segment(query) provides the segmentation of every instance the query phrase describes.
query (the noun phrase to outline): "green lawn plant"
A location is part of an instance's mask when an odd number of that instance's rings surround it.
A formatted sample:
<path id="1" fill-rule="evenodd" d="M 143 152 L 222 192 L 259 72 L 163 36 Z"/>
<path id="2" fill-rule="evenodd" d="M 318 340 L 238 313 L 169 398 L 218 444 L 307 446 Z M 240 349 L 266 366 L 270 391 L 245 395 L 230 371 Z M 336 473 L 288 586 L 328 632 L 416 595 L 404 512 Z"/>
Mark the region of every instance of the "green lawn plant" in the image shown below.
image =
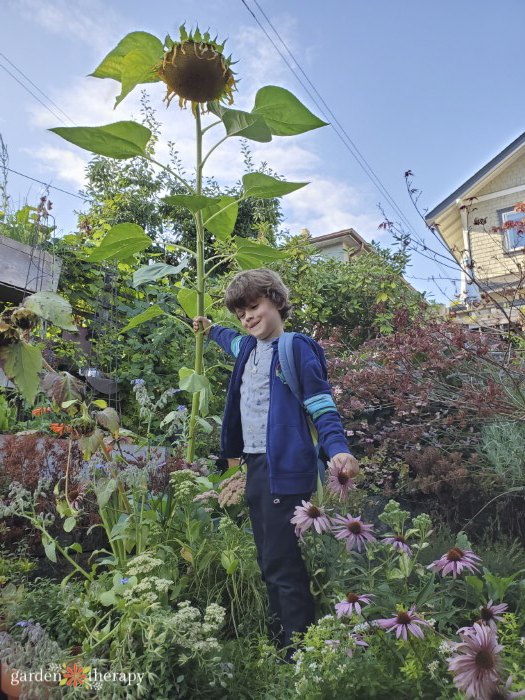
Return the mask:
<path id="1" fill-rule="evenodd" d="M 225 99 L 232 103 L 236 82 L 231 58 L 224 55 L 224 45 L 198 29 L 188 33 L 183 25 L 176 42 L 168 35 L 163 41 L 146 32 L 133 32 L 124 37 L 92 73 L 94 77 L 119 81 L 121 88 L 116 107 L 137 84 L 165 81 L 168 105 L 176 95 L 182 108 L 189 101 L 195 125 L 196 178 L 194 186 L 167 165 L 158 162 L 148 153 L 147 146 L 153 133 L 145 126 L 132 121 L 122 121 L 98 127 L 58 127 L 51 130 L 66 140 L 95 154 L 119 159 L 142 158 L 165 171 L 184 188 L 184 194 L 168 196 L 164 201 L 172 207 L 186 207 L 193 216 L 197 234 L 195 249 L 172 245 L 196 263 L 196 277 L 194 283 L 183 273 L 184 261 L 176 267 L 160 262 L 135 270 L 136 286 L 171 275 L 178 289 L 177 300 L 187 318 L 173 317 L 175 323 L 182 324 L 192 333 L 191 318 L 197 315 L 221 316 L 214 313 L 212 298 L 207 290 L 213 271 L 228 262 L 242 269 L 255 268 L 286 257 L 286 252 L 233 234 L 240 203 L 249 198 L 276 199 L 302 187 L 308 183 L 284 181 L 260 172 L 246 173 L 242 179 L 242 193 L 236 198 L 225 196 L 208 197 L 202 193 L 204 167 L 210 155 L 227 139 L 242 138 L 265 143 L 277 136 L 293 136 L 323 126 L 323 122 L 313 114 L 287 89 L 269 85 L 258 90 L 251 113 L 224 106 Z M 181 367 L 179 388 L 192 395 L 187 452 L 187 462 L 193 461 L 197 426 L 207 417 L 211 393 L 210 381 L 203 363 L 203 330 L 196 333 L 194 368 Z M 128 261 L 153 243 L 138 224 L 120 223 L 110 229 L 97 247 L 91 250 L 89 261 Z M 167 313 L 155 303 L 133 319 L 123 331 Z M 205 153 L 203 147 L 205 134 L 221 124 L 226 132 Z M 213 235 L 215 252 L 211 257 L 204 258 L 204 230 Z M 202 120 L 203 113 L 210 113 L 217 118 L 204 125 Z"/>

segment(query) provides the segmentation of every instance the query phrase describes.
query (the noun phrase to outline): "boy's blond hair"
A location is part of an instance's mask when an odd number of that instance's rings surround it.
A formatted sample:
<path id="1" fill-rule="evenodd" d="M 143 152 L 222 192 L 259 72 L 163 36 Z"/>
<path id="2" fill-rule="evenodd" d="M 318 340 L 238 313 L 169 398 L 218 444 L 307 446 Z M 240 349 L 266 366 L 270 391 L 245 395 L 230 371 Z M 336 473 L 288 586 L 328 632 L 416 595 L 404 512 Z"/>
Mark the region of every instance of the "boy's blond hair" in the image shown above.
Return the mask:
<path id="1" fill-rule="evenodd" d="M 226 305 L 230 312 L 235 313 L 237 309 L 245 308 L 262 296 L 266 297 L 278 307 L 283 306 L 278 310 L 283 321 L 291 315 L 292 306 L 289 301 L 289 292 L 278 273 L 272 270 L 264 268 L 259 268 L 239 272 L 233 278 L 226 289 L 225 298 Z"/>

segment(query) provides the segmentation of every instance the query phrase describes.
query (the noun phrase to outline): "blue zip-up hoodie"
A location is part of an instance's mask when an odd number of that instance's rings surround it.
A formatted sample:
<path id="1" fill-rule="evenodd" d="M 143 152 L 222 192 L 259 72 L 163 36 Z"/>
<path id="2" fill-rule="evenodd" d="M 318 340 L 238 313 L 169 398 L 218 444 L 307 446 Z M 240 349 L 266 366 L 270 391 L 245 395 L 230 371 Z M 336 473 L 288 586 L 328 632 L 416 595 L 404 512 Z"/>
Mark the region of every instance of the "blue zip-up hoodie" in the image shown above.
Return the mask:
<path id="1" fill-rule="evenodd" d="M 350 452 L 345 438 L 340 416 L 335 406 L 327 377 L 327 367 L 323 349 L 309 336 L 296 332 L 293 341 L 293 352 L 303 399 L 302 406 L 285 383 L 278 360 L 278 337 L 272 341 L 273 350 L 270 368 L 270 395 L 266 441 L 266 451 L 271 493 L 278 495 L 307 493 L 315 489 L 317 481 L 317 456 L 304 410 L 306 408 L 318 433 L 318 441 L 329 459 L 339 452 Z M 228 390 L 221 434 L 221 457 L 226 458 L 240 457 L 244 447 L 240 411 L 240 387 L 245 364 L 257 341 L 255 337 L 215 325 L 210 328 L 209 335 L 223 350 L 236 358 Z"/>

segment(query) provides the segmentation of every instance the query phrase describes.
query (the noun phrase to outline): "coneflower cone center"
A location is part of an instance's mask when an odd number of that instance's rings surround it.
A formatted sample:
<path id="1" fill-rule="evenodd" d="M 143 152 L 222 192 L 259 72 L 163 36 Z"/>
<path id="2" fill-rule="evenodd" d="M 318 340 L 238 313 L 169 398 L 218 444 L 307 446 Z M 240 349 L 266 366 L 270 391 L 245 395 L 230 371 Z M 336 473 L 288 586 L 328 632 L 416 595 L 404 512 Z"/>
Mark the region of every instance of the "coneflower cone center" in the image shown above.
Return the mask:
<path id="1" fill-rule="evenodd" d="M 350 478 L 346 473 L 347 472 L 340 471 L 337 476 L 338 482 L 343 486 L 347 484 Z"/>
<path id="2" fill-rule="evenodd" d="M 350 532 L 355 535 L 361 534 L 362 532 L 362 528 L 361 524 L 357 521 L 354 521 L 349 523 L 347 527 Z"/>
<path id="3" fill-rule="evenodd" d="M 409 614 L 407 612 L 403 611 L 398 613 L 397 618 L 397 624 L 407 625 L 411 622 L 411 618 Z"/>
<path id="4" fill-rule="evenodd" d="M 458 547 L 452 547 L 454 548 L 450 549 L 447 555 L 447 559 L 450 561 L 460 561 L 462 560 L 464 555 L 463 550 L 462 550 Z"/>
<path id="5" fill-rule="evenodd" d="M 400 535 L 399 535 L 394 538 L 396 542 L 406 543 L 404 542 L 406 541 L 404 537 Z"/>
<path id="6" fill-rule="evenodd" d="M 307 514 L 310 518 L 317 518 L 321 516 L 321 512 L 319 508 L 315 505 L 311 505 L 308 509 Z"/>
<path id="7" fill-rule="evenodd" d="M 346 597 L 348 603 L 355 603 L 359 601 L 359 596 L 356 594 L 352 592 L 350 592 L 349 594 L 348 592 L 347 599 Z"/>
<path id="8" fill-rule="evenodd" d="M 492 670 L 495 665 L 495 660 L 493 654 L 486 650 L 481 650 L 476 653 L 475 662 L 477 667 L 486 670 Z"/>
<path id="9" fill-rule="evenodd" d="M 494 615 L 490 608 L 484 607 L 482 607 L 480 612 L 480 616 L 483 621 L 487 622 L 493 619 Z"/>

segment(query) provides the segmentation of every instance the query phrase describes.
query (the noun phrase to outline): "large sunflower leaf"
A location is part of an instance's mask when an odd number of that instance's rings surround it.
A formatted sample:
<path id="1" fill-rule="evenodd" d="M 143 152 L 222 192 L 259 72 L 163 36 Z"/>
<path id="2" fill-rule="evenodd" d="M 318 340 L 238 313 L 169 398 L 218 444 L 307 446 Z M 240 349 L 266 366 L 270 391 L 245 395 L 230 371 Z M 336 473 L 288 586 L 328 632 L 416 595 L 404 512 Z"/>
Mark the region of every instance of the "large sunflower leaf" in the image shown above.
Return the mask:
<path id="1" fill-rule="evenodd" d="M 169 275 L 175 275 L 181 272 L 188 264 L 188 259 L 184 259 L 176 266 L 163 263 L 155 263 L 151 265 L 144 266 L 135 271 L 133 275 L 133 287 L 150 282 L 155 281 Z"/>
<path id="2" fill-rule="evenodd" d="M 29 404 L 32 405 L 39 387 L 39 374 L 42 370 L 42 356 L 39 349 L 23 341 L 20 341 L 6 346 L 0 347 L 0 364 L 6 376 L 13 381 Z"/>
<path id="3" fill-rule="evenodd" d="M 307 182 L 301 183 L 288 182 L 280 180 L 268 175 L 261 173 L 255 172 L 244 175 L 242 179 L 244 192 L 244 197 L 253 197 L 262 199 L 280 197 L 299 189 L 308 184 Z"/>
<path id="4" fill-rule="evenodd" d="M 143 250 L 151 245 L 152 241 L 145 233 L 141 226 L 131 223 L 122 223 L 114 226 L 109 230 L 99 246 L 91 250 L 88 260 L 91 262 L 98 262 L 104 260 L 118 260 L 122 261 L 127 259 L 134 254 Z"/>
<path id="5" fill-rule="evenodd" d="M 124 61 L 127 55 L 133 51 L 141 51 L 159 61 L 163 54 L 163 46 L 161 41 L 156 37 L 150 33 L 137 31 L 139 32 L 131 32 L 122 39 L 113 50 L 109 52 L 100 64 L 91 75 L 92 77 L 103 78 L 110 78 L 121 82 Z M 152 79 L 141 82 L 153 82 L 160 79 L 152 77 Z"/>
<path id="6" fill-rule="evenodd" d="M 248 239 L 237 236 L 235 236 L 235 241 L 237 245 L 237 251 L 235 254 L 235 258 L 242 269 L 255 269 L 275 260 L 287 258 L 289 254 L 287 252 L 279 250 L 263 244 L 256 243 Z"/>
<path id="7" fill-rule="evenodd" d="M 230 236 L 234 229 L 238 214 L 238 204 L 234 197 L 227 196 L 222 196 L 217 203 L 205 208 L 203 212 L 204 226 L 208 231 L 216 236 L 219 240 L 224 241 Z"/>
<path id="8" fill-rule="evenodd" d="M 217 197 L 210 197 L 202 195 L 173 195 L 162 198 L 170 206 L 183 206 L 190 210 L 194 214 L 202 210 L 206 207 L 210 206 L 219 202 L 221 200 Z"/>
<path id="9" fill-rule="evenodd" d="M 238 110 L 229 109 L 216 102 L 209 102 L 207 106 L 209 110 L 221 119 L 225 127 L 228 136 L 236 136 L 260 142 L 268 142 L 272 140 L 272 133 L 268 125 L 265 120 L 261 115 Z"/>
<path id="10" fill-rule="evenodd" d="M 275 86 L 267 86 L 260 89 L 256 94 L 254 107 L 252 113 L 263 117 L 273 135 L 287 136 L 300 134 L 313 129 L 328 125 L 317 117 L 301 103 L 299 99 L 286 89 Z"/>
<path id="11" fill-rule="evenodd" d="M 198 315 L 198 294 L 196 289 L 185 287 L 180 289 L 177 295 L 177 301 L 183 309 L 187 316 L 191 319 Z M 205 308 L 204 313 L 212 306 L 212 299 L 209 294 L 205 293 L 204 298 L 204 304 Z"/>
<path id="12" fill-rule="evenodd" d="M 130 322 L 121 330 L 118 332 L 122 333 L 126 332 L 145 322 L 146 322 L 160 315 L 167 315 L 165 311 L 156 304 L 149 308 L 145 311 L 132 318 Z"/>
<path id="13" fill-rule="evenodd" d="M 73 321 L 71 304 L 65 298 L 53 292 L 38 292 L 25 299 L 23 303 L 24 307 L 32 311 L 40 317 L 52 323 L 62 329 L 75 332 L 78 330 L 76 325 Z"/>
<path id="14" fill-rule="evenodd" d="M 147 127 L 132 121 L 122 121 L 106 125 L 95 127 L 57 127 L 49 130 L 69 142 L 93 153 L 104 156 L 119 159 L 126 159 L 144 155 L 146 146 L 151 136 L 151 132 Z"/>

